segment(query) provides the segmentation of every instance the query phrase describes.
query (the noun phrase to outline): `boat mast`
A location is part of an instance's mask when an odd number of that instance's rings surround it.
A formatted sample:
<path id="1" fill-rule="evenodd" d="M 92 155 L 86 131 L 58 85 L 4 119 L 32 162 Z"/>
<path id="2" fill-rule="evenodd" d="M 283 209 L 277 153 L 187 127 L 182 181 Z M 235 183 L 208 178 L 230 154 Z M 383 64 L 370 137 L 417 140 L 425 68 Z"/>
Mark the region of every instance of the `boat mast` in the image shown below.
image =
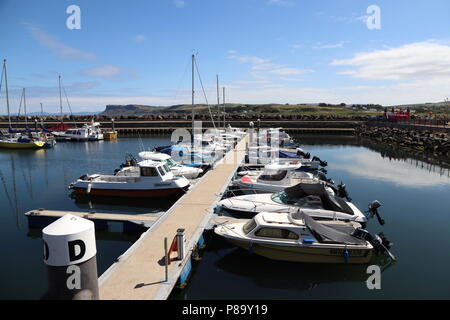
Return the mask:
<path id="1" fill-rule="evenodd" d="M 44 117 L 43 110 L 43 104 L 41 101 L 40 105 L 41 109 L 41 125 L 42 129 L 44 129 L 44 125 L 43 118 Z"/>
<path id="2" fill-rule="evenodd" d="M 218 121 L 219 131 L 220 129 L 220 103 L 219 86 L 219 77 L 220 76 L 216 75 L 217 91 L 217 101 L 218 117 Z"/>
<path id="3" fill-rule="evenodd" d="M 225 87 L 223 87 L 223 120 L 224 128 L 226 131 L 225 115 Z"/>
<path id="4" fill-rule="evenodd" d="M 59 74 L 59 89 L 60 105 L 60 111 L 61 119 L 61 123 L 63 123 L 63 118 L 62 103 L 61 87 L 61 77 Z"/>
<path id="5" fill-rule="evenodd" d="M 196 55 L 192 54 L 192 112 L 191 116 L 192 124 L 192 134 L 191 141 L 192 145 L 191 146 L 193 150 L 194 140 L 194 121 L 195 115 L 194 106 L 195 102 L 194 97 L 195 92 L 194 88 L 195 82 L 195 78 L 194 74 L 195 70 L 194 71 L 195 65 L 195 56 Z"/>
<path id="6" fill-rule="evenodd" d="M 10 112 L 9 99 L 8 89 L 7 74 L 6 63 L 6 59 L 4 59 L 3 67 L 5 76 L 5 81 L 6 95 L 7 109 L 8 117 L 9 129 L 12 129 L 11 122 Z"/>
<path id="7" fill-rule="evenodd" d="M 23 88 L 23 92 L 24 106 L 25 123 L 25 127 L 26 131 L 28 129 L 27 116 L 26 101 L 26 96 L 25 98 L 26 93 L 25 92 L 25 88 Z"/>

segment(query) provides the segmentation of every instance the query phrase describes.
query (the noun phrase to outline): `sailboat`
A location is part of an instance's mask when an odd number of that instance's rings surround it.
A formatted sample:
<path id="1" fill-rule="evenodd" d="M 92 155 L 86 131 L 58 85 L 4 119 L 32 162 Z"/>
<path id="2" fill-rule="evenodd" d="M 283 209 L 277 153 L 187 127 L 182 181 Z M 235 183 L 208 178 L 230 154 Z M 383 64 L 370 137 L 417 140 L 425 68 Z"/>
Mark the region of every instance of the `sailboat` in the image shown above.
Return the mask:
<path id="1" fill-rule="evenodd" d="M 39 149 L 44 147 L 45 142 L 33 137 L 31 133 L 25 134 L 17 132 L 12 130 L 11 123 L 9 103 L 9 97 L 7 79 L 6 59 L 4 59 L 2 72 L 2 76 L 1 80 L 3 80 L 3 75 L 4 73 L 5 82 L 6 100 L 8 116 L 9 126 L 9 135 L 2 135 L 0 139 L 0 148 L 17 149 Z M 25 96 L 24 100 L 25 109 L 26 107 Z M 23 91 L 23 96 L 26 93 Z"/>
<path id="2" fill-rule="evenodd" d="M 92 141 L 105 140 L 101 129 L 100 128 L 100 123 L 96 122 L 93 119 L 90 123 L 86 123 L 80 128 L 75 128 L 66 124 L 64 124 L 62 108 L 61 80 L 61 76 L 59 76 L 59 91 L 60 105 L 61 123 L 53 128 L 50 129 L 57 140 L 58 141 Z M 66 97 L 67 100 L 67 94 Z"/>

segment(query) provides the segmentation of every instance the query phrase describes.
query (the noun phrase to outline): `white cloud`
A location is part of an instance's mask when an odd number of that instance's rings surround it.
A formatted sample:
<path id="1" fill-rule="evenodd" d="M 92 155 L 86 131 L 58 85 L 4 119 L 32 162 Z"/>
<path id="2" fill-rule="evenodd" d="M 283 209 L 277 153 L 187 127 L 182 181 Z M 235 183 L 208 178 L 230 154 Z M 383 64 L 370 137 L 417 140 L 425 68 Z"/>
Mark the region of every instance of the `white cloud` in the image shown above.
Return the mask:
<path id="1" fill-rule="evenodd" d="M 301 47 L 301 45 L 299 44 L 294 44 L 291 46 L 293 49 L 297 49 Z"/>
<path id="2" fill-rule="evenodd" d="M 125 69 L 115 65 L 105 65 L 97 67 L 83 70 L 82 69 L 81 74 L 83 75 L 96 78 L 100 78 L 109 80 L 114 79 L 126 80 L 127 79 L 133 79 L 137 78 L 137 71 L 130 69 Z"/>
<path id="3" fill-rule="evenodd" d="M 229 54 L 233 55 L 238 53 L 237 52 L 236 50 L 229 50 L 228 53 Z"/>
<path id="4" fill-rule="evenodd" d="M 99 67 L 88 69 L 82 71 L 82 74 L 93 77 L 103 78 L 106 79 L 110 79 L 116 77 L 120 75 L 122 71 L 120 67 L 112 65 L 105 65 Z"/>
<path id="5" fill-rule="evenodd" d="M 268 0 L 267 3 L 271 5 L 289 6 L 293 5 L 293 3 L 289 1 L 281 0 Z"/>
<path id="6" fill-rule="evenodd" d="M 182 8 L 186 6 L 186 5 L 185 1 L 181 0 L 175 0 L 174 3 L 177 8 Z"/>
<path id="7" fill-rule="evenodd" d="M 335 44 L 329 44 L 316 46 L 315 49 L 328 49 L 341 48 L 343 47 L 343 43 L 339 43 Z"/>
<path id="8" fill-rule="evenodd" d="M 263 58 L 255 56 L 244 56 L 232 55 L 228 57 L 235 60 L 239 63 L 244 64 L 250 64 L 250 75 L 257 79 L 263 80 L 267 80 L 274 76 L 299 75 L 307 73 L 314 72 L 314 70 L 308 69 L 302 69 L 289 67 L 285 65 L 277 64 L 271 62 L 271 59 L 267 58 Z M 283 80 L 280 76 L 276 80 Z M 289 80 L 292 81 L 292 79 Z"/>
<path id="9" fill-rule="evenodd" d="M 352 59 L 335 60 L 330 64 L 333 66 L 349 66 L 354 68 L 340 72 L 339 74 L 350 75 L 356 78 L 371 80 L 403 80 L 446 79 L 450 78 L 450 46 L 430 41 L 412 43 L 400 47 L 381 50 L 377 50 L 372 52 L 356 54 Z"/>
<path id="10" fill-rule="evenodd" d="M 287 68 L 276 68 L 278 69 L 273 69 L 269 71 L 269 73 L 279 75 L 285 76 L 288 75 L 298 75 L 306 73 L 314 72 L 313 70 L 309 69 L 305 69 Z"/>
<path id="11" fill-rule="evenodd" d="M 138 43 L 142 42 L 146 40 L 146 37 L 144 35 L 140 34 L 135 36 L 134 35 L 133 40 Z"/>
<path id="12" fill-rule="evenodd" d="M 96 54 L 80 50 L 67 45 L 57 40 L 52 36 L 37 26 L 29 23 L 24 22 L 23 24 L 29 31 L 33 37 L 37 42 L 51 51 L 57 55 L 63 58 L 75 60 L 91 60 L 96 59 Z"/>

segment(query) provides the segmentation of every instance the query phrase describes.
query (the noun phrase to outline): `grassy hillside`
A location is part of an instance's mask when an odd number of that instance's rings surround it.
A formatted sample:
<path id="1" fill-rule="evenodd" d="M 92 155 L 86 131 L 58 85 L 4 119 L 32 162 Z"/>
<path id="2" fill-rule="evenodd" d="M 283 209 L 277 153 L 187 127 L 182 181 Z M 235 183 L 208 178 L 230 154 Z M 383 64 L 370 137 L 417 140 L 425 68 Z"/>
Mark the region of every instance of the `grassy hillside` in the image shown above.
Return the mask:
<path id="1" fill-rule="evenodd" d="M 348 106 L 344 104 L 336 105 L 322 103 L 318 104 L 226 104 L 226 112 L 229 114 L 271 114 L 294 115 L 303 115 L 326 116 L 330 115 L 341 116 L 368 116 L 379 115 L 385 108 L 380 105 L 352 105 Z M 190 114 L 192 109 L 191 105 L 176 105 L 167 107 L 163 106 L 129 105 L 108 105 L 102 115 L 111 116 L 136 116 L 152 114 Z M 440 103 L 432 103 L 397 106 L 401 108 L 409 108 L 417 114 L 425 114 L 432 112 L 435 114 L 445 114 L 450 115 L 450 104 L 445 102 Z M 194 106 L 196 114 L 205 114 L 209 113 L 207 105 L 199 104 Z M 211 104 L 210 109 L 213 114 L 217 114 L 217 106 Z"/>

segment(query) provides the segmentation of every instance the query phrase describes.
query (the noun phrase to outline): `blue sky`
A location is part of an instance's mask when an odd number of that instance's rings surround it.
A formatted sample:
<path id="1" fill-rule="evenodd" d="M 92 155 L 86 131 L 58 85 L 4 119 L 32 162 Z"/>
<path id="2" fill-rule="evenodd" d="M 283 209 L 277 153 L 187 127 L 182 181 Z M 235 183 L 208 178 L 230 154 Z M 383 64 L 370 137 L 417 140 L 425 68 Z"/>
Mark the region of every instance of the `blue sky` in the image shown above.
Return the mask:
<path id="1" fill-rule="evenodd" d="M 407 1 L 364 0 L 316 1 L 284 0 L 139 0 L 118 1 L 81 0 L 0 0 L 0 57 L 8 60 L 8 77 L 13 110 L 18 109 L 21 88 L 26 87 L 28 111 L 38 111 L 40 101 L 48 113 L 59 110 L 58 73 L 62 76 L 65 89 L 74 112 L 103 110 L 105 105 L 130 103 L 160 105 L 190 103 L 190 55 L 196 51 L 199 69 L 210 104 L 216 102 L 215 77 L 219 74 L 221 86 L 227 87 L 227 101 L 237 103 L 341 103 L 378 103 L 386 105 L 442 101 L 450 95 L 450 4 L 449 0 Z M 66 26 L 68 5 L 78 5 L 81 10 L 81 30 L 69 30 Z M 372 5 L 380 7 L 381 29 L 372 30 L 367 27 L 367 8 Z M 196 102 L 205 103 L 197 78 Z M 5 108 L 4 89 L 2 89 L 0 107 Z"/>

